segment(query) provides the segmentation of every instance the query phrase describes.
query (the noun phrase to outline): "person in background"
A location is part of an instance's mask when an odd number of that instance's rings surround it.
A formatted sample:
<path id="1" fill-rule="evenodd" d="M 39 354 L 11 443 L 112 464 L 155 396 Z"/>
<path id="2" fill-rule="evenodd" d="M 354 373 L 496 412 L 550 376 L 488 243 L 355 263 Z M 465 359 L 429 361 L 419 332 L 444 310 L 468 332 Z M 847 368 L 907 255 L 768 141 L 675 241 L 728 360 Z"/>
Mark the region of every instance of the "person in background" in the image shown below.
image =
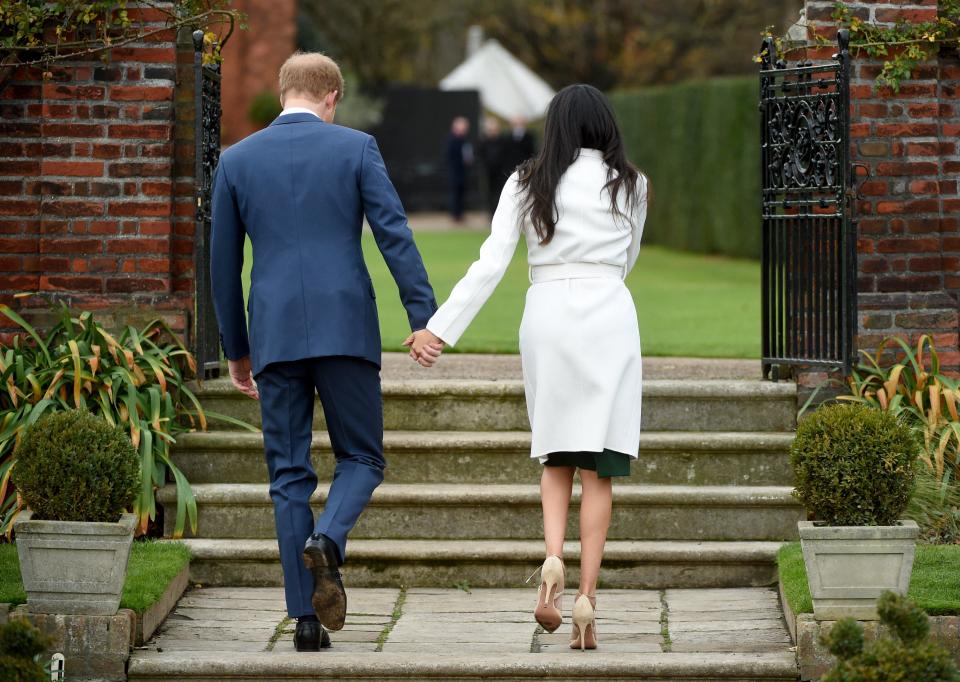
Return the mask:
<path id="1" fill-rule="evenodd" d="M 483 135 L 478 146 L 478 156 L 483 166 L 487 184 L 487 195 L 488 209 L 491 215 L 495 212 L 504 185 L 512 170 L 505 169 L 504 158 L 507 143 L 507 139 L 502 133 L 499 120 L 492 116 L 484 119 Z"/>
<path id="2" fill-rule="evenodd" d="M 447 139 L 446 152 L 446 158 L 450 188 L 450 213 L 455 222 L 459 223 L 463 221 L 464 203 L 468 172 L 474 161 L 473 147 L 468 137 L 470 128 L 469 120 L 465 117 L 459 116 L 452 120 L 451 132 Z"/>
<path id="3" fill-rule="evenodd" d="M 503 161 L 505 178 L 510 176 L 521 164 L 532 158 L 536 151 L 536 146 L 534 138 L 527 128 L 527 120 L 520 116 L 511 119 L 511 129 L 507 136 Z"/>

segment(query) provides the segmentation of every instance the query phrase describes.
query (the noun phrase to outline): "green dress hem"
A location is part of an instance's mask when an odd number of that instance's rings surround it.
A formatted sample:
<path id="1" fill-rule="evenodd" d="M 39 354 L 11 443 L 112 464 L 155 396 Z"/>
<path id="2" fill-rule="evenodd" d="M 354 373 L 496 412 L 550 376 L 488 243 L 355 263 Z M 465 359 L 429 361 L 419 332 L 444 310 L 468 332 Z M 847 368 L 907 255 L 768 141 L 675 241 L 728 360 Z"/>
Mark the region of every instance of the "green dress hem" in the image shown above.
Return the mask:
<path id="1" fill-rule="evenodd" d="M 597 472 L 597 476 L 601 478 L 630 476 L 631 460 L 630 455 L 607 449 L 600 452 L 561 452 L 549 453 L 545 466 L 570 466 Z"/>

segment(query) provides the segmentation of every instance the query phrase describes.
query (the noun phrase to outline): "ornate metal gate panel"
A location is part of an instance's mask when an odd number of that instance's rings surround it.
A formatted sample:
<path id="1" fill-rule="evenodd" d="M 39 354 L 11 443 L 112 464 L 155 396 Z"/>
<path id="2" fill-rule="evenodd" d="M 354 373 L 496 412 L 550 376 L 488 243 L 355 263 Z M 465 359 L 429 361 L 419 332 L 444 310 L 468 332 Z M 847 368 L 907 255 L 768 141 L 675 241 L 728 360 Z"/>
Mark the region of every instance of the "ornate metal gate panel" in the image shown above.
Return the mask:
<path id="1" fill-rule="evenodd" d="M 849 158 L 849 35 L 842 30 L 838 38 L 839 50 L 833 61 L 822 63 L 803 62 L 790 67 L 776 55 L 773 39 L 764 40 L 760 82 L 762 189 L 762 359 L 764 376 L 778 380 L 797 364 L 850 370 L 853 361 L 856 320 L 856 230 L 852 218 L 852 171 Z"/>
<path id="2" fill-rule="evenodd" d="M 220 87 L 221 83 L 220 64 L 203 64 L 204 33 L 201 29 L 193 32 L 195 91 L 195 175 L 196 199 L 195 264 L 195 353 L 201 378 L 216 376 L 220 369 L 220 349 L 218 325 L 213 305 L 210 272 L 211 201 L 213 175 L 220 155 L 221 109 Z"/>

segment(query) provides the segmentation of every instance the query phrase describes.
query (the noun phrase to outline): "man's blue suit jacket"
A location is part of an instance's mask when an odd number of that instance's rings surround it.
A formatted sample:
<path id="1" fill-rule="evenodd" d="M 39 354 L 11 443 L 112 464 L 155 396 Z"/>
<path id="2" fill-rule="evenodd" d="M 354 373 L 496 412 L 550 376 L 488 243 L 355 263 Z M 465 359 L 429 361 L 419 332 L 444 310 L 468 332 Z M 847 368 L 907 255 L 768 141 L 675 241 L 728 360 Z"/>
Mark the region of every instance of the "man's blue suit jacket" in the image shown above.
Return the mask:
<path id="1" fill-rule="evenodd" d="M 328 123 L 309 113 L 291 113 L 278 117 L 269 127 L 224 150 L 215 173 L 212 206 L 211 272 L 214 302 L 224 353 L 229 360 L 250 356 L 254 376 L 271 362 L 340 355 L 366 358 L 380 366 L 381 348 L 375 293 L 362 255 L 361 236 L 364 214 L 397 285 L 412 330 L 423 329 L 436 308 L 434 294 L 399 200 L 373 136 Z M 241 275 L 245 235 L 249 235 L 254 252 L 249 299 L 249 337 L 243 306 Z"/>

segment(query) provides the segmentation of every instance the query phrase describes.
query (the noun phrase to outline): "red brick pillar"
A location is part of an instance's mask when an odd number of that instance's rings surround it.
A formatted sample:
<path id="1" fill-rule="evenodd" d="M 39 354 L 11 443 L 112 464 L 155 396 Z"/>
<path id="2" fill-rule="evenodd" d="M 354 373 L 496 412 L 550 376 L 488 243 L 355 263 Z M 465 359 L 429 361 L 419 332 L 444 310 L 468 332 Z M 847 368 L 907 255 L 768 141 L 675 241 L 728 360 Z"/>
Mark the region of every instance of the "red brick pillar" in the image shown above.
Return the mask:
<path id="1" fill-rule="evenodd" d="M 926 332 L 932 333 L 944 364 L 954 371 L 960 369 L 958 299 L 960 292 L 960 233 L 957 182 L 960 171 L 956 138 L 960 132 L 960 105 L 957 88 L 960 68 L 956 57 L 940 56 L 921 65 L 911 80 L 903 82 L 898 94 L 885 87 L 878 89 L 873 83 L 883 64 L 853 49 L 851 80 L 851 161 L 859 165 L 857 182 L 861 198 L 856 204 L 859 238 L 859 348 L 872 351 L 884 336 L 895 335 L 913 339 Z M 858 0 L 846 3 L 861 20 L 890 26 L 899 20 L 918 22 L 936 19 L 937 0 L 892 3 L 878 0 Z M 837 26 L 830 16 L 835 9 L 833 0 L 807 0 L 806 15 L 811 30 L 834 40 Z"/>
<path id="2" fill-rule="evenodd" d="M 142 42 L 113 49 L 104 60 L 56 62 L 45 76 L 39 67 L 17 67 L 0 91 L 0 301 L 31 311 L 47 310 L 57 300 L 79 309 L 100 310 L 102 319 L 112 327 L 161 316 L 179 331 L 187 330 L 193 305 L 192 258 L 192 182 L 174 181 L 175 121 L 183 115 L 192 119 L 192 111 L 174 107 L 178 85 L 176 36 L 169 30 Z M 132 10 L 159 29 L 166 16 L 151 9 Z"/>
<path id="3" fill-rule="evenodd" d="M 222 136 L 225 143 L 233 143 L 256 131 L 259 127 L 248 119 L 249 108 L 254 98 L 265 92 L 278 94 L 278 77 L 281 64 L 296 50 L 297 24 L 296 0 L 233 0 L 230 7 L 246 14 L 248 30 L 235 32 L 224 49 L 222 92 L 223 111 L 222 122 Z"/>

